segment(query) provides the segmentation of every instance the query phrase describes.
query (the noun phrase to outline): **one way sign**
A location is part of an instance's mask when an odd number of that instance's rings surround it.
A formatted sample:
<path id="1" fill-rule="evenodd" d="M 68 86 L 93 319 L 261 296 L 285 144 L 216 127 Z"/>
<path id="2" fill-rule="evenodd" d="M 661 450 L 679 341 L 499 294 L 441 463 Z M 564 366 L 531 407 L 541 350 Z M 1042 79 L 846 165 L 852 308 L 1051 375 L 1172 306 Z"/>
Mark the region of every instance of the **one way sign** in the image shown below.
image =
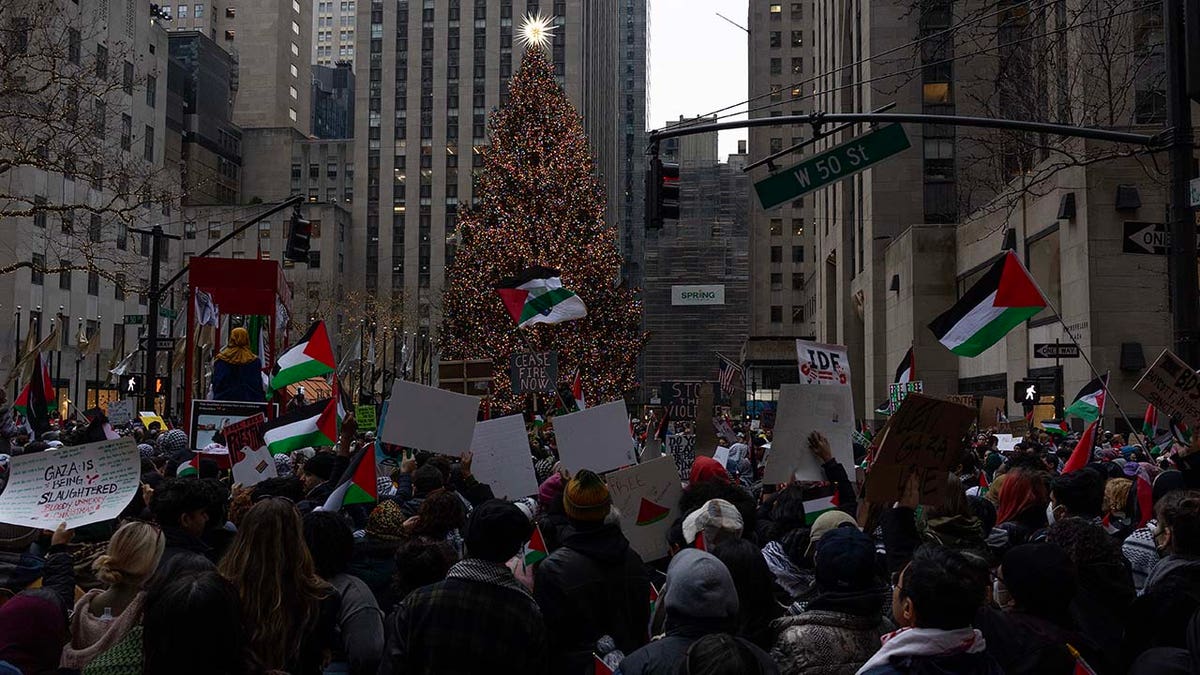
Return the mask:
<path id="1" fill-rule="evenodd" d="M 1169 244 L 1169 236 L 1164 223 L 1153 223 L 1133 221 L 1126 221 L 1124 225 L 1123 251 L 1127 253 L 1151 255 L 1166 255 Z"/>

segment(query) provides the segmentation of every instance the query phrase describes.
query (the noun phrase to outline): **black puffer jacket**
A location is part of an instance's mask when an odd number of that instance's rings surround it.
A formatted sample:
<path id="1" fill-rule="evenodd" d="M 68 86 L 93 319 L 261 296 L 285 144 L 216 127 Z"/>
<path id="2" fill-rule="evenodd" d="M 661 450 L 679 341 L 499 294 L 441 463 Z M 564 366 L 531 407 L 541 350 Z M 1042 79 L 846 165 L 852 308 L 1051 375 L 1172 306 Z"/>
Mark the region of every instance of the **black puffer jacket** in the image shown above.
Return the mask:
<path id="1" fill-rule="evenodd" d="M 546 622 L 550 656 L 550 672 L 574 675 L 591 672 L 593 650 L 598 639 L 606 634 L 612 637 L 618 649 L 628 654 L 646 643 L 649 617 L 649 577 L 639 556 L 632 550 L 617 524 L 589 525 L 574 523 L 562 532 L 561 547 L 536 566 L 534 595 Z"/>

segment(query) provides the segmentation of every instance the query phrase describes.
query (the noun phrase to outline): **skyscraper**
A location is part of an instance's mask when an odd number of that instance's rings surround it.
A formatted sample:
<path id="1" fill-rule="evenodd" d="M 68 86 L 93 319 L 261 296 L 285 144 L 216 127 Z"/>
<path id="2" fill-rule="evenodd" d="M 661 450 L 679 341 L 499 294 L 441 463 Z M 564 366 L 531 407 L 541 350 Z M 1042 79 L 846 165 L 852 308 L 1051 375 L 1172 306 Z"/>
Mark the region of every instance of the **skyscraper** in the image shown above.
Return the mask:
<path id="1" fill-rule="evenodd" d="M 359 2 L 356 51 L 358 83 L 356 90 L 355 165 L 362 168 L 356 172 L 352 246 L 363 258 L 361 288 L 379 298 L 403 299 L 412 334 L 428 336 L 439 321 L 439 302 L 447 263 L 454 256 L 454 231 L 459 207 L 470 203 L 474 178 L 482 169 L 482 155 L 487 145 L 487 115 L 508 100 L 507 84 L 524 51 L 512 38 L 527 14 L 552 15 L 555 35 L 549 48 L 559 79 L 583 118 L 596 161 L 596 169 L 608 191 L 608 222 L 615 222 L 620 200 L 615 198 L 619 172 L 617 134 L 617 7 L 587 0 L 476 0 Z"/>
<path id="2" fill-rule="evenodd" d="M 619 9 L 618 82 L 620 102 L 620 126 L 618 130 L 620 163 L 619 193 L 609 195 L 610 202 L 619 200 L 619 227 L 624 257 L 624 277 L 631 286 L 641 286 L 643 282 L 644 248 L 645 239 L 644 222 L 644 208 L 647 135 L 648 28 L 649 0 L 617 0 Z"/>
<path id="3" fill-rule="evenodd" d="M 319 65 L 332 66 L 342 62 L 354 64 L 356 35 L 355 30 L 358 5 L 361 0 L 316 0 L 314 8 L 314 20 L 312 26 L 312 62 Z"/>

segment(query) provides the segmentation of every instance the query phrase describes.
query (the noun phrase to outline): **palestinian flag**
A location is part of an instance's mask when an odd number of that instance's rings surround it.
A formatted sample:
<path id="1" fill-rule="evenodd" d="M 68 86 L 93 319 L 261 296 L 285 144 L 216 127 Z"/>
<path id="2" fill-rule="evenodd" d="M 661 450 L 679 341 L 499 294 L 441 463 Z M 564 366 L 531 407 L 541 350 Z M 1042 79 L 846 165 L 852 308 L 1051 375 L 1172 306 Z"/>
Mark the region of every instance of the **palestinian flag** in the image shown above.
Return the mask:
<path id="1" fill-rule="evenodd" d="M 1192 434 L 1187 424 L 1173 417 L 1170 422 L 1170 428 L 1172 437 L 1176 442 L 1187 446 L 1191 444 Z"/>
<path id="2" fill-rule="evenodd" d="M 353 456 L 346 470 L 341 477 L 337 486 L 330 495 L 322 507 L 323 511 L 337 512 L 346 506 L 377 502 L 377 487 L 376 464 L 374 460 L 374 447 L 368 444 Z M 372 456 L 365 462 L 364 460 L 368 452 Z"/>
<path id="3" fill-rule="evenodd" d="M 1041 424 L 1042 429 L 1048 433 L 1055 435 L 1064 437 L 1068 434 L 1070 430 L 1069 426 L 1065 420 L 1060 420 L 1048 419 L 1042 421 Z"/>
<path id="4" fill-rule="evenodd" d="M 907 383 L 915 380 L 915 363 L 914 350 L 911 346 L 896 370 L 893 383 Z"/>
<path id="5" fill-rule="evenodd" d="M 1107 388 L 1108 374 L 1094 379 L 1083 387 L 1076 396 L 1074 401 L 1065 411 L 1065 415 L 1073 415 L 1081 418 L 1086 422 L 1090 422 L 1100 417 L 1103 413 Z"/>
<path id="6" fill-rule="evenodd" d="M 40 352 L 35 352 L 31 381 L 22 389 L 12 407 L 26 419 L 31 430 L 38 436 L 50 430 L 50 416 L 55 406 L 57 398 L 49 372 L 48 363 L 43 358 Z"/>
<path id="7" fill-rule="evenodd" d="M 316 321 L 299 341 L 279 357 L 274 367 L 267 393 L 268 399 L 276 391 L 282 390 L 288 385 L 328 374 L 335 370 L 334 355 L 325 325 L 323 321 Z"/>
<path id="8" fill-rule="evenodd" d="M 271 454 L 289 453 L 300 448 L 310 447 L 333 446 L 337 443 L 340 421 L 345 414 L 335 388 L 335 397 L 298 407 L 267 423 L 263 429 L 263 437 Z"/>
<path id="9" fill-rule="evenodd" d="M 594 653 L 594 669 L 593 671 L 594 675 L 613 675 L 615 671 L 605 663 L 605 662 L 599 655 Z"/>
<path id="10" fill-rule="evenodd" d="M 651 582 L 649 591 L 650 611 L 650 615 L 653 616 L 655 611 L 656 605 L 660 597 L 660 590 L 654 586 L 653 582 Z"/>
<path id="11" fill-rule="evenodd" d="M 836 492 L 832 495 L 816 499 L 803 501 L 803 505 L 806 525 L 811 526 L 819 516 L 826 512 L 836 509 L 838 505 L 838 500 Z"/>
<path id="12" fill-rule="evenodd" d="M 539 527 L 535 524 L 533 532 L 529 541 L 526 546 L 523 560 L 526 567 L 532 566 L 548 557 L 549 553 Z"/>
<path id="13" fill-rule="evenodd" d="M 577 368 L 571 382 L 571 392 L 578 410 L 584 410 L 586 407 L 586 403 L 583 392 L 580 370 Z"/>
<path id="14" fill-rule="evenodd" d="M 999 341 L 1013 328 L 1038 314 L 1047 304 L 1031 275 L 1011 250 L 1003 255 L 981 279 L 977 282 L 949 309 L 928 325 L 940 342 L 958 356 L 976 357 Z"/>
<path id="15" fill-rule="evenodd" d="M 187 462 L 179 465 L 176 470 L 176 477 L 180 478 L 187 477 L 198 477 L 201 457 L 201 454 L 194 454 L 192 458 Z"/>
<path id="16" fill-rule="evenodd" d="M 1153 404 L 1148 404 L 1144 416 L 1143 425 L 1141 431 L 1143 437 L 1148 441 L 1156 437 L 1158 426 L 1158 413 Z"/>
<path id="17" fill-rule="evenodd" d="M 561 279 L 557 270 L 544 267 L 532 267 L 513 277 L 503 279 L 495 289 L 518 327 L 525 327 L 538 323 L 559 323 L 585 317 L 588 313 L 584 302 L 573 292 L 562 287 Z"/>
<path id="18" fill-rule="evenodd" d="M 1062 469 L 1062 474 L 1066 474 L 1083 468 L 1090 462 L 1095 444 L 1096 437 L 1099 420 L 1097 419 L 1088 426 L 1079 441 L 1076 447 Z"/>

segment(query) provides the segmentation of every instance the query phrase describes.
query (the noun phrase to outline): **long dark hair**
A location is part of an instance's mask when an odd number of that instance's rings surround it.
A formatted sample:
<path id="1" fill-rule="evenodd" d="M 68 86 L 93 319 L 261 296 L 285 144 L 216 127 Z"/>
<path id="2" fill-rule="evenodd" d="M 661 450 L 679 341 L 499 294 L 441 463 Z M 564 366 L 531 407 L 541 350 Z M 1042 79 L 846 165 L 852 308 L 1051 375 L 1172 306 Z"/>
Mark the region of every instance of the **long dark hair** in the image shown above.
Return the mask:
<path id="1" fill-rule="evenodd" d="M 247 632 L 244 628 L 237 591 L 229 582 L 214 571 L 188 572 L 150 588 L 146 597 L 143 624 L 143 674 L 148 675 L 240 675 L 259 671 L 249 651 Z"/>

